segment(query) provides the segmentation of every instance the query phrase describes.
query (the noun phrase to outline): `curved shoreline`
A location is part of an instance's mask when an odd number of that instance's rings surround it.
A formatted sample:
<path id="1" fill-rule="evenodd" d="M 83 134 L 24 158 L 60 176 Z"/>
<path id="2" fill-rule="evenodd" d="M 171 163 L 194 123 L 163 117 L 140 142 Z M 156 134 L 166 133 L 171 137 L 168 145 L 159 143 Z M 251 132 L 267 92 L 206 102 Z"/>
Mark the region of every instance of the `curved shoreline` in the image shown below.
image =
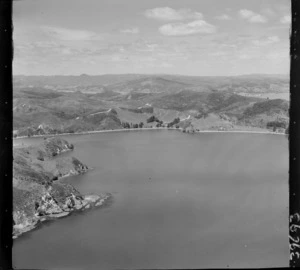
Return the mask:
<path id="1" fill-rule="evenodd" d="M 104 194 L 96 195 L 93 194 L 89 195 L 83 195 L 83 199 L 79 201 L 76 198 L 76 205 L 72 206 L 72 208 L 66 209 L 61 209 L 61 212 L 57 213 L 52 213 L 41 216 L 36 215 L 35 220 L 31 220 L 31 221 L 25 224 L 13 225 L 13 234 L 12 239 L 15 240 L 22 236 L 26 233 L 38 229 L 42 225 L 48 222 L 54 221 L 60 218 L 66 217 L 79 212 L 86 212 L 87 210 L 91 210 L 97 207 L 104 207 L 111 199 L 112 196 L 109 192 Z"/>
<path id="2" fill-rule="evenodd" d="M 255 134 L 263 134 L 280 135 L 287 135 L 289 134 L 281 133 L 274 132 L 260 131 L 245 131 L 241 130 L 229 131 L 216 131 L 205 130 L 201 131 L 195 131 L 195 133 L 241 133 L 252 134 L 250 133 Z"/>
<path id="3" fill-rule="evenodd" d="M 154 127 L 156 128 L 143 128 L 121 129 L 107 130 L 89 131 L 73 133 L 65 133 L 55 134 L 35 135 L 29 137 L 27 136 L 22 136 L 13 138 L 13 140 L 28 138 L 52 137 L 54 136 L 81 135 L 96 134 L 100 133 L 119 132 L 139 131 L 148 130 L 172 130 L 183 131 L 183 129 L 181 128 L 158 128 Z M 237 130 L 220 131 L 216 130 L 201 130 L 199 131 L 195 131 L 192 133 L 238 133 L 257 134 L 261 134 L 282 135 L 287 135 L 289 134 L 282 133 L 263 131 L 257 131 Z"/>
<path id="4" fill-rule="evenodd" d="M 37 227 L 41 222 L 53 220 L 67 216 L 72 213 L 78 211 L 82 211 L 103 205 L 111 196 L 111 193 L 91 194 L 82 194 L 70 183 L 64 182 L 62 179 L 72 175 L 79 175 L 87 172 L 89 168 L 74 157 L 61 157 L 59 160 L 54 158 L 65 152 L 73 150 L 74 146 L 65 140 L 57 138 L 49 138 L 44 141 L 39 141 L 39 145 L 31 146 L 27 146 L 23 149 L 13 149 L 13 166 L 14 170 L 13 175 L 13 235 L 14 239 L 26 232 L 30 231 Z"/>

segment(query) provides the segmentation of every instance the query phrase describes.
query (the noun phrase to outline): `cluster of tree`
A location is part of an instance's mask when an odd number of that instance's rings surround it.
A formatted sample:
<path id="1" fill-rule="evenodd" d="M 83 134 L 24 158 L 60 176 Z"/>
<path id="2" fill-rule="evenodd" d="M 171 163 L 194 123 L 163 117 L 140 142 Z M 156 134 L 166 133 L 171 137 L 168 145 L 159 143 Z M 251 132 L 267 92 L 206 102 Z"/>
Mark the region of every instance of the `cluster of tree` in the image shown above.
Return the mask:
<path id="1" fill-rule="evenodd" d="M 122 127 L 125 128 L 129 129 L 132 128 L 143 128 L 144 124 L 145 123 L 141 122 L 138 124 L 134 124 L 126 122 L 122 122 Z"/>
<path id="2" fill-rule="evenodd" d="M 60 118 L 65 120 L 69 120 L 77 117 L 78 115 L 79 114 L 66 113 L 68 112 L 58 110 L 54 112 L 54 115 Z"/>
<path id="3" fill-rule="evenodd" d="M 266 128 L 271 128 L 274 130 L 272 131 L 276 131 L 277 128 L 281 128 L 286 129 L 287 124 L 285 122 L 279 121 L 270 121 L 272 122 L 268 122 L 266 126 L 268 127 Z"/>
<path id="4" fill-rule="evenodd" d="M 207 110 L 205 109 L 200 108 L 199 110 L 198 108 L 198 114 L 194 116 L 197 120 L 198 119 L 204 118 L 205 119 L 208 115 L 209 114 Z"/>
<path id="5" fill-rule="evenodd" d="M 172 122 L 168 123 L 167 128 L 168 126 L 168 128 L 173 126 L 174 125 L 178 124 L 180 122 L 180 118 L 178 117 L 179 118 L 175 118 Z"/>
<path id="6" fill-rule="evenodd" d="M 73 130 L 69 130 L 67 129 L 65 130 L 53 128 L 47 129 L 46 131 L 42 129 L 38 128 L 29 127 L 29 128 L 22 130 L 14 135 L 14 137 L 20 136 L 24 136 L 31 137 L 37 135 L 55 134 L 70 133 L 75 133 L 75 131 Z"/>
<path id="7" fill-rule="evenodd" d="M 158 121 L 156 127 L 161 127 L 163 123 L 163 121 Z"/>
<path id="8" fill-rule="evenodd" d="M 125 128 L 130 128 L 130 124 L 127 122 L 122 122 L 122 127 Z M 132 123 L 131 124 L 132 126 Z"/>
<path id="9" fill-rule="evenodd" d="M 161 121 L 156 117 L 153 115 L 151 117 L 147 119 L 147 123 L 158 122 L 158 123 L 161 122 L 163 121 Z"/>
<path id="10" fill-rule="evenodd" d="M 204 112 L 200 113 L 199 113 L 193 117 L 195 117 L 197 119 L 205 118 L 204 119 L 208 116 L 208 113 Z"/>
<path id="11" fill-rule="evenodd" d="M 72 128 L 68 128 L 68 130 L 67 128 L 65 132 L 68 133 L 75 133 L 75 130 Z M 59 132 L 58 131 L 58 133 L 59 133 Z"/>
<path id="12" fill-rule="evenodd" d="M 273 100 L 268 100 L 254 103 L 253 106 L 249 107 L 244 111 L 244 115 L 247 116 L 259 115 L 260 114 L 274 112 L 279 112 L 281 111 L 288 114 L 289 104 L 287 101 L 279 99 L 275 99 Z"/>

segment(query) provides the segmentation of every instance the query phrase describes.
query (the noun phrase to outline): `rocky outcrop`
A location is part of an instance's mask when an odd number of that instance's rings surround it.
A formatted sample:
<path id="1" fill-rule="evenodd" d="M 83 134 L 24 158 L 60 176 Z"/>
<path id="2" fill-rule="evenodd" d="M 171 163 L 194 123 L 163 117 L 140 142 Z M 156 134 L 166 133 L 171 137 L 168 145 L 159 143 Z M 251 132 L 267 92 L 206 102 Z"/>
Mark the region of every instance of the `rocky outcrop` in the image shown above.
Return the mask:
<path id="1" fill-rule="evenodd" d="M 65 191 L 69 189 L 66 184 L 61 184 L 60 188 L 56 185 L 51 186 L 47 189 L 43 190 L 43 187 L 39 187 L 40 191 L 38 197 L 36 193 L 32 193 L 28 196 L 25 197 L 27 201 L 25 205 L 22 203 L 18 203 L 14 199 L 13 224 L 13 238 L 16 238 L 22 234 L 35 228 L 42 222 L 64 217 L 76 211 L 81 211 L 92 208 L 96 206 L 100 206 L 104 204 L 106 200 L 110 198 L 110 194 L 96 195 L 90 195 L 82 196 L 74 189 L 75 193 L 69 193 Z M 25 195 L 26 191 L 18 190 L 14 189 L 14 194 L 21 191 Z"/>
<path id="2" fill-rule="evenodd" d="M 43 143 L 44 149 L 45 151 L 48 156 L 53 157 L 60 154 L 60 153 L 75 149 L 74 148 L 74 145 L 67 142 L 67 141 L 60 138 L 54 137 L 47 139 L 44 140 L 44 145 Z"/>
<path id="3" fill-rule="evenodd" d="M 87 166 L 74 157 L 66 156 L 63 157 L 59 156 L 61 153 L 74 150 L 74 146 L 66 141 L 59 138 L 53 137 L 44 140 L 42 144 L 38 146 L 31 146 L 23 148 L 14 149 L 14 161 L 13 166 L 16 178 L 32 178 L 32 181 L 36 181 L 39 179 L 44 182 L 47 181 L 45 177 L 49 176 L 51 180 L 56 180 L 62 177 L 71 175 L 75 175 L 84 173 L 88 170 Z"/>
<path id="4" fill-rule="evenodd" d="M 80 174 L 87 171 L 89 168 L 74 157 L 64 157 L 58 156 L 63 152 L 73 150 L 74 146 L 66 141 L 59 138 L 49 138 L 43 142 L 40 146 L 29 147 L 14 149 L 13 168 L 13 239 L 22 234 L 35 228 L 39 224 L 44 221 L 51 220 L 61 217 L 66 216 L 75 211 L 80 211 L 97 206 L 102 205 L 110 196 L 109 194 L 95 195 L 81 195 L 72 185 L 64 183 L 60 181 L 55 181 L 62 177 L 72 175 Z"/>

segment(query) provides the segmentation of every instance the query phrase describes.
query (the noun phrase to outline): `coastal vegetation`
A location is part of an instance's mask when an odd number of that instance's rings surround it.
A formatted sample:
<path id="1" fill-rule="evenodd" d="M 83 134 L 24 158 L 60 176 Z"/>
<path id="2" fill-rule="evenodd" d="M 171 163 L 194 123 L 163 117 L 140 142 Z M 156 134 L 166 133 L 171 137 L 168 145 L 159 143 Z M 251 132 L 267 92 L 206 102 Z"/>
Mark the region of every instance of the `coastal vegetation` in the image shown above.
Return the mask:
<path id="1" fill-rule="evenodd" d="M 263 98 L 257 97 L 258 92 L 264 95 L 270 92 L 275 98 L 276 94 L 288 93 L 288 78 L 283 77 L 265 76 L 211 77 L 212 78 L 200 77 L 176 76 L 133 75 L 89 76 L 72 76 L 72 80 L 67 76 L 18 76 L 14 77 L 13 120 L 14 137 L 71 133 L 79 133 L 93 131 L 137 128 L 164 127 L 187 128 L 192 125 L 197 130 L 254 130 L 258 129 L 269 130 L 280 130 L 285 129 L 289 121 L 288 111 L 289 105 L 288 100 Z"/>
<path id="2" fill-rule="evenodd" d="M 109 198 L 109 194 L 91 195 L 81 195 L 72 185 L 64 183 L 60 179 L 71 175 L 84 174 L 89 168 L 74 157 L 66 156 L 61 156 L 61 153 L 74 150 L 74 145 L 58 137 L 45 139 L 40 145 L 32 146 L 14 147 L 13 152 L 13 237 L 15 238 L 28 231 L 33 229 L 44 221 L 51 220 L 68 215 L 75 211 L 79 211 L 103 204 L 105 200 Z"/>
<path id="3" fill-rule="evenodd" d="M 168 123 L 167 127 L 172 127 L 174 125 L 178 124 L 180 122 L 180 118 L 176 117 L 178 118 L 175 118 L 172 122 Z"/>

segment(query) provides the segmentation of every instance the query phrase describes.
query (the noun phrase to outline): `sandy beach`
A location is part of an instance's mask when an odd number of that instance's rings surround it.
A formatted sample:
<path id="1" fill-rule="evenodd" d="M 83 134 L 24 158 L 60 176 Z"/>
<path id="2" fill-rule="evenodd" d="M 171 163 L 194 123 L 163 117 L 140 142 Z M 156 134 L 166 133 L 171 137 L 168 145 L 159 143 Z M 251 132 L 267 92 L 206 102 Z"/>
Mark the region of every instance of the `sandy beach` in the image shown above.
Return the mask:
<path id="1" fill-rule="evenodd" d="M 160 130 L 174 130 L 183 131 L 183 129 L 179 128 L 158 128 L 154 127 L 156 128 L 144 128 L 124 129 L 104 130 L 93 131 L 89 131 L 73 133 L 50 134 L 40 135 L 34 135 L 30 137 L 30 138 L 47 137 L 73 135 L 80 135 L 95 134 L 99 133 L 120 132 L 139 131 Z M 225 131 L 211 130 L 199 130 L 201 131 L 196 131 L 193 133 L 233 133 L 262 134 L 282 135 L 286 135 L 285 133 L 281 133 L 264 131 L 259 131 L 239 130 L 229 130 Z M 29 138 L 27 136 L 20 136 L 12 139 L 16 140 L 25 138 Z"/>

